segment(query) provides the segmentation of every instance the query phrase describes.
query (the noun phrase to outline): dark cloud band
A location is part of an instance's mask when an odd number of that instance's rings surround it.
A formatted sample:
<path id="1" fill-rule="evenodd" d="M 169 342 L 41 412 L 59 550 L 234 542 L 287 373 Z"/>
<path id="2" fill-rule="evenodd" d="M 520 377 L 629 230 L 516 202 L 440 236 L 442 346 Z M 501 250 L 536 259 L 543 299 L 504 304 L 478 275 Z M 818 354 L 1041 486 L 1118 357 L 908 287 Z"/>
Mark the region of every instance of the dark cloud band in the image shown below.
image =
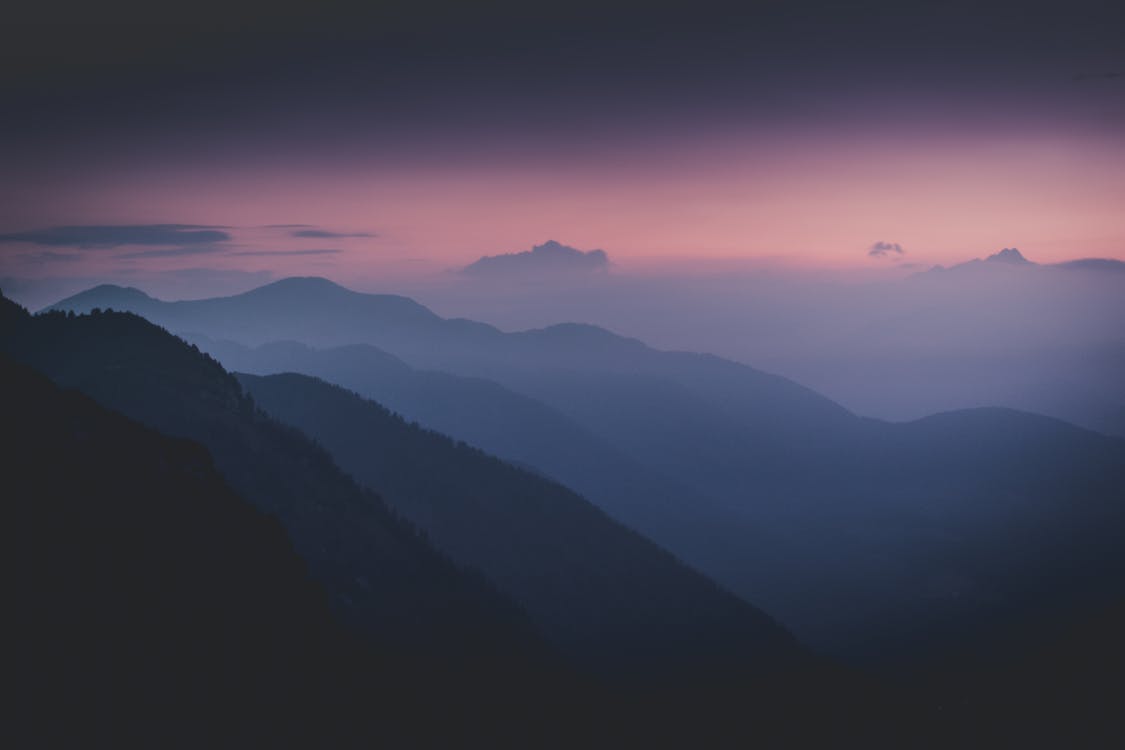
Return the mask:
<path id="1" fill-rule="evenodd" d="M 369 238 L 377 236 L 372 233 L 342 233 L 319 229 L 305 229 L 292 232 L 291 236 L 299 238 L 333 239 L 344 238 Z"/>
<path id="2" fill-rule="evenodd" d="M 0 234 L 0 242 L 11 243 L 20 242 L 46 246 L 75 247 L 87 249 L 101 249 L 132 245 L 147 246 L 174 246 L 207 245 L 229 241 L 231 237 L 224 227 L 182 224 L 154 224 L 150 225 L 83 225 L 59 226 L 23 232 Z"/>

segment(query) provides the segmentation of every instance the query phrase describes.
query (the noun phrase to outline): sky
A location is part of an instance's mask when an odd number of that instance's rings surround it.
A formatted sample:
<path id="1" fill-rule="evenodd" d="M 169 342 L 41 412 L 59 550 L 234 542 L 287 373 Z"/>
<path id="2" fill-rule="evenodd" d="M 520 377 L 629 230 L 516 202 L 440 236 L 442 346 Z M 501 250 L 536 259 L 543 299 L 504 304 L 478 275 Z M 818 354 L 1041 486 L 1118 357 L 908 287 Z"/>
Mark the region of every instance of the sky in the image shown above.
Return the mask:
<path id="1" fill-rule="evenodd" d="M 700 3 L 322 3 L 313 8 L 232 0 L 155 9 L 139 3 L 35 7 L 0 30 L 0 285 L 21 291 L 54 279 L 58 289 L 107 279 L 194 297 L 236 291 L 282 275 L 324 275 L 346 284 L 448 272 L 486 255 L 521 251 L 551 238 L 582 249 L 605 248 L 618 270 L 667 271 L 741 264 L 820 270 L 907 269 L 954 263 L 1014 246 L 1042 263 L 1089 257 L 1125 258 L 1125 68 L 1121 10 L 1109 3 L 858 2 Z"/>

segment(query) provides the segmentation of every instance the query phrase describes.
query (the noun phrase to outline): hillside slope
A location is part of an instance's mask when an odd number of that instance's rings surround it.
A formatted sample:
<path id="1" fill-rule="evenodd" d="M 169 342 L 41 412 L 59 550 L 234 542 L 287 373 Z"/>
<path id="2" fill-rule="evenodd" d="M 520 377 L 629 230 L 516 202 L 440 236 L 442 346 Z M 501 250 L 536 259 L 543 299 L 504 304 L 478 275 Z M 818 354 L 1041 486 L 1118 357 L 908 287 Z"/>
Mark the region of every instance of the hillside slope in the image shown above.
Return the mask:
<path id="1" fill-rule="evenodd" d="M 770 619 L 687 568 L 652 543 L 626 529 L 564 487 L 493 458 L 463 444 L 407 423 L 380 405 L 314 378 L 290 374 L 266 377 L 238 376 L 248 392 L 267 413 L 317 439 L 346 471 L 382 494 L 393 507 L 421 527 L 437 547 L 459 562 L 482 570 L 501 590 L 523 605 L 543 632 L 569 654 L 598 669 L 636 675 L 684 670 L 714 675 L 794 663 L 799 653 L 790 637 Z"/>

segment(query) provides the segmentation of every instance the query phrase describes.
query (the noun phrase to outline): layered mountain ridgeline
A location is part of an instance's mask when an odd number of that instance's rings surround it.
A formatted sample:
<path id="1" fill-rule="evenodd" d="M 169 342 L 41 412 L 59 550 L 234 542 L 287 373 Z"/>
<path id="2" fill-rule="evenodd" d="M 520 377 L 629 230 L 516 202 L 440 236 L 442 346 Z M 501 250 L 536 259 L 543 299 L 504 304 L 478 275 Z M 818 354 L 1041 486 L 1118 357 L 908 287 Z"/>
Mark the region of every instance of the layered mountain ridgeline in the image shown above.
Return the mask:
<path id="1" fill-rule="evenodd" d="M 294 278 L 284 280 L 235 296 L 209 300 L 166 302 L 152 298 L 135 288 L 103 285 L 71 297 L 48 308 L 85 313 L 95 308 L 134 312 L 177 333 L 197 333 L 255 344 L 287 339 L 321 339 L 344 319 L 356 321 L 387 320 L 394 330 L 429 332 L 441 330 L 446 322 L 409 298 L 392 295 L 367 295 L 352 292 L 321 278 Z M 361 324 L 340 332 L 340 337 L 328 341 L 340 344 L 355 342 Z"/>
<path id="2" fill-rule="evenodd" d="M 289 373 L 267 377 L 238 376 L 255 402 L 272 416 L 305 432 L 327 448 L 342 468 L 372 488 L 378 488 L 390 504 L 422 528 L 435 545 L 457 561 L 480 570 L 503 591 L 522 604 L 542 631 L 569 656 L 592 669 L 625 675 L 702 674 L 710 678 L 793 664 L 799 657 L 791 637 L 765 615 L 717 587 L 644 538 L 624 528 L 582 498 L 558 484 L 505 463 L 464 444 L 408 423 L 379 405 L 323 381 Z"/>
<path id="3" fill-rule="evenodd" d="M 143 319 L 130 314 L 46 315 L 32 317 L 7 307 L 0 329 L 0 347 L 13 358 L 38 368 L 62 386 L 76 388 L 103 404 L 166 434 L 196 440 L 209 448 L 216 466 L 232 488 L 257 507 L 281 521 L 311 573 L 328 591 L 335 610 L 345 622 L 377 638 L 387 638 L 436 660 L 465 660 L 481 666 L 501 657 L 536 662 L 542 649 L 538 636 L 522 613 L 488 584 L 434 552 L 412 526 L 392 513 L 375 493 L 362 489 L 336 467 L 329 456 L 303 435 L 262 415 L 218 363 Z"/>
<path id="4" fill-rule="evenodd" d="M 711 356 L 659 351 L 591 326 L 564 325 L 512 335 L 468 321 L 443 320 L 398 298 L 356 294 L 321 280 L 290 279 L 238 297 L 182 303 L 146 302 L 153 318 L 182 330 L 252 343 L 273 339 L 297 339 L 317 345 L 363 342 L 381 347 L 411 365 L 491 380 L 552 410 L 653 478 L 669 477 L 683 492 L 685 504 L 700 500 L 679 517 L 695 516 L 695 524 L 653 523 L 651 506 L 623 493 L 612 500 L 580 486 L 585 472 L 539 461 L 525 462 L 574 488 L 740 595 L 762 606 L 807 642 L 850 658 L 869 660 L 913 659 L 972 641 L 1040 616 L 1049 617 L 1055 605 L 1094 606 L 1121 591 L 1125 450 L 1122 443 L 1048 419 L 998 410 L 972 410 L 899 425 L 861 418 L 795 383 Z M 111 304 L 104 294 L 88 293 L 59 307 Z M 377 382 L 363 387 L 364 395 L 382 399 Z M 314 373 L 334 381 L 330 366 Z"/>
<path id="5" fill-rule="evenodd" d="M 32 317 L 8 304 L 0 321 L 0 348 L 12 356 L 37 364 L 53 377 L 162 430 L 182 436 L 194 435 L 212 451 L 217 469 L 238 493 L 280 521 L 312 575 L 324 588 L 336 617 L 370 644 L 384 644 L 399 663 L 417 665 L 415 684 L 435 683 L 428 702 L 407 702 L 407 709 L 430 710 L 451 733 L 472 737 L 466 731 L 566 740 L 581 735 L 609 745 L 621 740 L 753 738 L 851 733 L 887 735 L 888 725 L 879 718 L 888 704 L 877 687 L 802 653 L 783 630 L 752 608 L 724 593 L 554 485 L 552 498 L 526 498 L 541 507 L 570 506 L 581 528 L 622 541 L 622 550 L 599 549 L 610 575 L 601 582 L 577 552 L 598 542 L 565 530 L 569 512 L 551 510 L 546 520 L 564 525 L 553 533 L 556 555 L 566 555 L 567 564 L 555 564 L 545 554 L 539 562 L 557 574 L 582 573 L 581 584 L 604 590 L 580 591 L 566 583 L 542 581 L 557 594 L 571 593 L 576 604 L 606 605 L 608 616 L 600 641 L 590 638 L 590 654 L 599 648 L 620 689 L 585 679 L 552 654 L 524 614 L 488 584 L 439 555 L 376 497 L 341 474 L 326 453 L 298 432 L 263 415 L 221 367 L 180 340 L 135 315 L 107 312 L 78 317 L 55 313 Z M 504 539 L 505 532 L 531 526 L 496 488 L 476 488 L 490 499 L 473 507 L 496 515 L 472 521 L 484 540 L 518 556 L 521 540 Z M 615 595 L 665 615 L 659 629 L 608 604 Z M 571 664 L 598 667 L 592 656 L 577 657 L 581 644 L 572 640 Z M 795 723 L 794 716 L 816 715 L 816 724 Z M 683 598 L 678 602 L 653 601 L 671 593 Z M 625 582 L 643 591 L 610 590 Z M 558 617 L 575 617 L 563 607 L 557 607 Z M 403 709 L 404 722 L 418 715 Z M 446 470 L 440 460 L 430 470 Z"/>
<path id="6" fill-rule="evenodd" d="M 714 544 L 714 528 L 738 528 L 739 517 L 728 509 L 657 470 L 650 469 L 549 406 L 489 380 L 413 368 L 396 357 L 366 343 L 320 350 L 292 341 L 249 347 L 230 341 L 217 341 L 201 336 L 186 337 L 232 370 L 261 375 L 292 372 L 314 376 L 344 387 L 373 400 L 423 426 L 479 448 L 490 454 L 560 481 L 616 518 L 653 539 L 676 538 L 680 549 L 691 549 L 694 563 L 709 570 L 756 569 L 763 561 L 752 557 L 759 541 L 756 531 L 741 529 L 738 546 Z"/>
<path id="7" fill-rule="evenodd" d="M 1040 739 L 1053 727 L 1060 737 L 1073 737 L 1089 728 L 1111 729 L 1116 714 L 1111 702 L 1096 699 L 1111 693 L 1118 671 L 1097 656 L 1082 662 L 1058 661 L 1057 653 L 1074 653 L 1075 645 L 1091 643 L 1089 625 L 1075 638 L 1050 641 L 1063 646 L 1033 649 L 1000 668 L 984 673 L 995 685 L 1021 686 L 1021 691 L 1010 691 L 1013 700 L 997 702 L 998 696 L 970 689 L 983 674 L 978 668 L 960 672 L 949 682 L 935 686 L 912 677 L 901 692 L 908 701 L 871 700 L 873 694 L 848 677 L 825 670 L 771 679 L 765 689 L 749 693 L 726 684 L 690 680 L 681 690 L 656 701 L 650 693 L 638 693 L 638 700 L 613 703 L 612 716 L 629 727 L 628 737 L 696 744 L 744 742 L 817 735 L 824 741 L 888 742 L 892 746 L 932 744 L 938 746 L 992 741 L 997 736 L 1007 742 Z M 582 712 L 555 695 L 544 699 L 540 681 L 528 677 L 519 686 L 532 695 L 531 706 L 501 706 L 511 720 L 526 716 L 529 722 L 558 729 L 581 723 Z M 48 322 L 31 324 L 22 312 L 7 304 L 0 319 L 0 333 L 6 349 L 16 342 L 39 357 L 50 358 L 54 345 L 28 346 L 26 334 L 30 326 L 43 325 L 42 332 L 61 325 L 57 316 L 42 318 Z M 425 709 L 445 723 L 466 699 L 483 691 L 471 681 L 454 681 L 451 693 L 461 691 L 461 700 L 450 701 L 447 693 L 432 695 Z M 138 364 L 119 351 L 104 364 L 109 371 L 123 372 Z M 1015 458 L 1021 455 L 1026 426 L 1017 424 L 1007 436 Z M 926 424 L 927 430 L 938 436 L 952 428 L 941 418 Z M 1072 696 L 1092 695 L 1093 701 L 1079 702 L 1060 699 L 1060 689 Z M 974 457 L 979 446 L 962 438 L 961 452 Z M 1113 637 L 1094 649 L 1095 655 L 1112 653 Z M 1069 615 L 1065 599 L 1043 602 Z M 94 319 L 136 321 L 124 315 L 98 315 Z M 603 740 L 610 736 L 600 727 L 589 736 Z M 196 382 L 197 393 L 206 397 L 212 390 Z M 486 689 L 483 703 L 497 707 Z M 105 340 L 99 348 L 114 349 L 112 340 Z M 1004 459 L 998 467 L 1008 472 L 1011 463 Z M 74 345 L 78 342 L 62 337 L 58 343 Z M 421 720 L 424 727 L 438 722 Z M 438 679 L 430 687 L 445 683 Z"/>
<path id="8" fill-rule="evenodd" d="M 161 435 L 72 391 L 62 391 L 41 374 L 0 355 L 5 515 L 5 680 L 12 689 L 5 735 L 27 746 L 98 745 L 196 747 L 203 745 L 284 746 L 388 742 L 414 745 L 455 741 L 468 735 L 495 740 L 528 732 L 536 701 L 527 693 L 563 697 L 542 674 L 536 685 L 520 679 L 509 686 L 457 670 L 403 648 L 398 640 L 363 637 L 333 618 L 325 590 L 311 580 L 282 525 L 240 498 L 221 477 L 202 445 Z M 435 704 L 443 705 L 444 725 L 426 721 Z"/>

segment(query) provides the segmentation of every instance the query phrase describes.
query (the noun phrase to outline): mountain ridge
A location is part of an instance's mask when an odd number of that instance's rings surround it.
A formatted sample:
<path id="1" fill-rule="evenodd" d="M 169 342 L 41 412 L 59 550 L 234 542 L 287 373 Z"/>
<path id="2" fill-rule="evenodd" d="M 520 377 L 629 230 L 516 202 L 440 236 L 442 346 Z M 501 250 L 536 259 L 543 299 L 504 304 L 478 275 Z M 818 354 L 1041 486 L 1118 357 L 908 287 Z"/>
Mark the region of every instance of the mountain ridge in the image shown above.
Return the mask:
<path id="1" fill-rule="evenodd" d="M 1037 440 L 1012 442 L 1008 418 L 966 413 L 932 422 L 896 424 L 864 419 L 797 383 L 713 356 L 659 350 L 582 325 L 511 334 L 438 320 L 423 328 L 377 317 L 355 318 L 345 305 L 334 312 L 293 299 L 288 315 L 319 316 L 317 328 L 289 329 L 283 320 L 255 328 L 257 312 L 245 309 L 246 320 L 214 320 L 201 313 L 180 323 L 209 323 L 211 334 L 248 343 L 274 336 L 323 346 L 370 343 L 416 369 L 489 381 L 549 408 L 654 477 L 666 477 L 684 489 L 647 508 L 613 465 L 601 464 L 606 475 L 602 494 L 581 485 L 591 475 L 572 466 L 565 473 L 491 447 L 493 453 L 522 460 L 573 488 L 747 600 L 760 604 L 808 644 L 837 656 L 858 661 L 908 659 L 925 644 L 956 643 L 978 627 L 1046 614 L 1042 602 L 1071 590 L 1096 601 L 1116 591 L 1117 575 L 1100 572 L 1102 564 L 1118 566 L 1115 509 L 1104 501 L 1125 487 L 1121 443 L 1089 433 L 1075 433 L 1052 422 L 1034 422 Z M 1064 563 L 1052 567 L 1030 554 L 1046 538 Z M 1068 545 L 1062 531 L 1070 525 L 1088 535 L 1089 549 Z M 1036 596 L 1020 573 L 1042 567 L 1044 589 Z M 1083 567 L 1105 590 L 1082 589 Z M 1071 583 L 1044 575 L 1051 570 L 1069 572 Z M 1003 519 L 1017 534 L 982 519 Z M 383 400 L 374 381 L 366 395 Z M 334 380 L 332 369 L 310 373 Z"/>
<path id="2" fill-rule="evenodd" d="M 601 668 L 625 662 L 628 673 L 644 673 L 658 664 L 663 671 L 682 661 L 688 670 L 697 657 L 685 660 L 681 653 L 710 653 L 712 674 L 720 663 L 732 669 L 747 660 L 760 666 L 783 657 L 793 641 L 771 618 L 738 600 L 643 537 L 616 524 L 600 510 L 561 485 L 528 473 L 445 436 L 410 424 L 381 405 L 315 378 L 292 373 L 267 376 L 237 375 L 260 408 L 302 430 L 326 447 L 345 470 L 383 495 L 396 508 L 426 532 L 429 539 L 460 563 L 482 570 L 501 590 L 526 607 L 541 629 L 566 651 L 577 649 Z"/>

